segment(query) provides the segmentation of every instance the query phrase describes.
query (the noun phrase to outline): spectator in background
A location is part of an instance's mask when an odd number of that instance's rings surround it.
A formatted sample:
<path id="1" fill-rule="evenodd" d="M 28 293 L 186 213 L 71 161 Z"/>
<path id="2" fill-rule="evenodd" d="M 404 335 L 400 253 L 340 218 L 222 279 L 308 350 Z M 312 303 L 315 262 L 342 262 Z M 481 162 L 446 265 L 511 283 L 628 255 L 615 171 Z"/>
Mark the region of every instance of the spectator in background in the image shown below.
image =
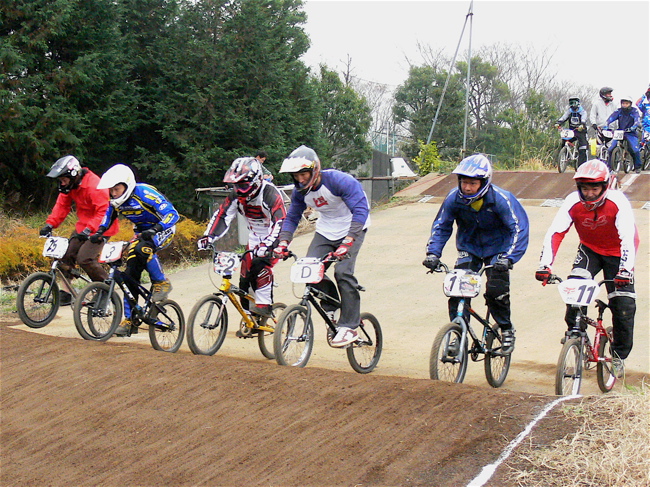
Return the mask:
<path id="1" fill-rule="evenodd" d="M 259 150 L 255 156 L 255 157 L 260 163 L 262 168 L 263 174 L 263 178 L 265 181 L 272 182 L 274 178 L 273 174 L 268 169 L 265 165 L 266 160 L 268 156 L 267 151 Z"/>

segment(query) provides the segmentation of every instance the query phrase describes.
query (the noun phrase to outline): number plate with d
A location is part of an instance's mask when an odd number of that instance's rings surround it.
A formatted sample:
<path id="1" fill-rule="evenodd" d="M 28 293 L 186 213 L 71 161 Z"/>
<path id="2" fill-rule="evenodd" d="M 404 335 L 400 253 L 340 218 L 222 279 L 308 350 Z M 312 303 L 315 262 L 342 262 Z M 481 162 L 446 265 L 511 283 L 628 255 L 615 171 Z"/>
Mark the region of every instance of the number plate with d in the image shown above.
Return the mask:
<path id="1" fill-rule="evenodd" d="M 292 265 L 291 270 L 290 278 L 293 283 L 318 283 L 323 279 L 324 273 L 324 264 L 317 258 L 300 258 Z"/>

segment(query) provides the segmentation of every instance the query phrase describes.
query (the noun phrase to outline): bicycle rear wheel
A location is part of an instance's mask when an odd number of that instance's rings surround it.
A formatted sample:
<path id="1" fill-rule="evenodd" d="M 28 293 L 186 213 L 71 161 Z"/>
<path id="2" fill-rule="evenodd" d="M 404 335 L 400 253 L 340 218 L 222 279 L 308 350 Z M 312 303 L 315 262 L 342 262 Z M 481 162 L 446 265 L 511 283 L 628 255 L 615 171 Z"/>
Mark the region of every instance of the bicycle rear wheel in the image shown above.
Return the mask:
<path id="1" fill-rule="evenodd" d="M 157 321 L 157 326 L 149 325 L 149 336 L 152 346 L 156 350 L 174 353 L 179 349 L 183 341 L 185 330 L 185 322 L 183 313 L 181 308 L 175 301 L 169 300 L 165 300 L 158 303 L 154 304 L 149 312 L 149 317 Z"/>
<path id="2" fill-rule="evenodd" d="M 346 352 L 348 360 L 352 368 L 358 373 L 365 374 L 373 371 L 379 361 L 381 355 L 383 344 L 383 334 L 379 323 L 375 316 L 369 313 L 361 313 L 361 323 L 357 330 L 360 338 L 346 348 Z"/>
<path id="3" fill-rule="evenodd" d="M 274 335 L 274 354 L 276 360 L 279 365 L 286 365 L 300 367 L 304 367 L 307 363 L 309 359 L 313 348 L 314 335 L 312 319 L 307 319 L 307 308 L 300 305 L 293 305 L 286 308 L 278 320 Z"/>
<path id="4" fill-rule="evenodd" d="M 568 163 L 570 159 L 570 152 L 569 147 L 565 144 L 560 150 L 558 157 L 558 164 L 557 168 L 559 173 L 565 173 Z"/>
<path id="5" fill-rule="evenodd" d="M 260 330 L 257 332 L 258 336 L 258 345 L 261 352 L 267 359 L 274 359 L 275 355 L 273 349 L 273 342 L 271 337 L 274 333 Z M 286 308 L 286 304 L 282 303 L 274 303 L 272 307 L 274 317 L 279 316 Z M 265 317 L 261 317 L 259 322 L 260 326 L 273 326 L 274 328 L 278 325 L 274 320 Z"/>
<path id="6" fill-rule="evenodd" d="M 203 297 L 195 304 L 190 313 L 187 324 L 187 331 L 188 345 L 193 354 L 206 355 L 212 356 L 221 348 L 226 336 L 228 325 L 228 313 L 223 296 L 212 294 Z"/>
<path id="7" fill-rule="evenodd" d="M 461 383 L 464 379 L 466 373 L 468 361 L 468 355 L 466 347 L 461 348 L 462 330 L 461 326 L 455 323 L 451 322 L 442 327 L 439 331 L 433 343 L 430 355 L 429 366 L 430 378 L 434 380 L 441 380 L 450 382 Z"/>
<path id="8" fill-rule="evenodd" d="M 18 290 L 16 299 L 17 311 L 20 318 L 23 323 L 31 328 L 42 328 L 51 322 L 58 312 L 60 301 L 59 290 L 58 285 L 53 275 L 45 272 L 35 272 L 27 277 L 21 284 Z"/>
<path id="9" fill-rule="evenodd" d="M 560 353 L 557 365 L 555 384 L 555 393 L 560 396 L 569 395 L 575 395 L 579 394 L 581 384 L 583 367 L 583 361 L 582 344 L 580 338 L 572 338 L 566 340 Z"/>
<path id="10" fill-rule="evenodd" d="M 497 388 L 503 384 L 508 374 L 511 361 L 511 354 L 504 355 L 500 354 L 500 343 L 499 341 L 493 332 L 488 330 L 486 337 L 486 345 L 487 352 L 485 355 L 484 366 L 486 378 L 488 382 L 492 387 Z"/>
<path id="11" fill-rule="evenodd" d="M 110 286 L 102 282 L 92 282 L 79 292 L 73 307 L 74 324 L 81 337 L 87 340 L 106 341 L 113 335 L 120 323 L 123 311 L 122 301 L 116 292 L 109 294 Z"/>
<path id="12" fill-rule="evenodd" d="M 599 346 L 598 351 L 599 360 L 597 364 L 597 379 L 599 387 L 602 392 L 606 393 L 612 390 L 616 381 L 616 377 L 612 370 L 612 361 L 613 355 L 611 349 L 611 343 L 610 338 L 612 335 L 613 331 L 612 327 L 607 327 L 607 336 L 602 336 Z"/>

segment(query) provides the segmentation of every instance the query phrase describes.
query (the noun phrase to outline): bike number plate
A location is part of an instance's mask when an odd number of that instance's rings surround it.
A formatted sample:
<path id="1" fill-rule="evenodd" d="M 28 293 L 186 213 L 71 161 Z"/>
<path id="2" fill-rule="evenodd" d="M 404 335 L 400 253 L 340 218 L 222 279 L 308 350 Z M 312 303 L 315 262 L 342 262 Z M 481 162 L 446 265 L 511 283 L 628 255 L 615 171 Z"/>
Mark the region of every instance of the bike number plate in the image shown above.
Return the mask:
<path id="1" fill-rule="evenodd" d="M 562 129 L 560 133 L 561 138 L 566 139 L 572 139 L 574 136 L 574 131 L 570 129 Z"/>
<path id="2" fill-rule="evenodd" d="M 479 295 L 481 287 L 481 282 L 480 275 L 474 272 L 461 269 L 454 269 L 446 275 L 443 284 L 443 290 L 445 295 L 449 297 L 460 297 L 471 298 Z"/>
<path id="3" fill-rule="evenodd" d="M 597 298 L 600 291 L 600 288 L 595 280 L 589 279 L 568 279 L 559 284 L 558 289 L 563 300 L 566 304 L 573 305 L 588 306 Z"/>
<path id="4" fill-rule="evenodd" d="M 55 259 L 61 259 L 65 254 L 67 250 L 69 243 L 69 239 L 62 237 L 48 237 L 45 243 L 43 250 L 43 256 L 48 257 Z"/>
<path id="5" fill-rule="evenodd" d="M 624 131 L 622 130 L 615 130 L 613 134 L 613 139 L 616 140 L 623 140 L 624 138 Z"/>
<path id="6" fill-rule="evenodd" d="M 643 139 L 646 141 L 650 141 L 650 132 L 646 131 L 644 131 L 643 135 Z"/>
<path id="7" fill-rule="evenodd" d="M 219 252 L 214 255 L 213 268 L 215 273 L 222 275 L 231 275 L 237 270 L 240 260 L 237 254 L 233 252 Z"/>
<path id="8" fill-rule="evenodd" d="M 293 283 L 318 283 L 324 278 L 324 264 L 317 258 L 301 258 L 294 263 L 291 268 L 290 278 Z"/>
<path id="9" fill-rule="evenodd" d="M 101 263 L 111 263 L 116 261 L 120 259 L 125 245 L 128 242 L 120 241 L 114 242 L 109 242 L 105 244 L 98 260 Z"/>

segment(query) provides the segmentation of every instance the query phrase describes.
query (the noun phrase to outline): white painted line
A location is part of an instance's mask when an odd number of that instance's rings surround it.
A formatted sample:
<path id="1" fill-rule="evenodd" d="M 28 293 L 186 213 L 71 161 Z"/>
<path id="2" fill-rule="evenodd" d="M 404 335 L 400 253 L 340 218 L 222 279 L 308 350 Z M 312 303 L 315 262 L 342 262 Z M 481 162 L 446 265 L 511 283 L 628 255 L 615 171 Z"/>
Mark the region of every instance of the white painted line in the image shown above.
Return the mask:
<path id="1" fill-rule="evenodd" d="M 620 190 L 623 191 L 627 189 L 632 183 L 632 182 L 640 176 L 640 174 L 639 174 L 633 173 L 635 174 L 628 174 L 628 176 L 626 179 L 625 183 L 622 185 Z"/>
<path id="2" fill-rule="evenodd" d="M 533 421 L 527 425 L 525 429 L 507 446 L 499 457 L 496 462 L 485 466 L 481 471 L 468 485 L 468 487 L 482 487 L 492 476 L 500 464 L 508 458 L 516 446 L 518 446 L 531 431 L 534 426 L 552 409 L 558 404 L 566 400 L 581 397 L 580 395 L 572 395 L 558 398 L 547 405 Z"/>
<path id="3" fill-rule="evenodd" d="M 425 203 L 433 198 L 435 196 L 427 195 L 418 200 L 419 203 Z"/>

